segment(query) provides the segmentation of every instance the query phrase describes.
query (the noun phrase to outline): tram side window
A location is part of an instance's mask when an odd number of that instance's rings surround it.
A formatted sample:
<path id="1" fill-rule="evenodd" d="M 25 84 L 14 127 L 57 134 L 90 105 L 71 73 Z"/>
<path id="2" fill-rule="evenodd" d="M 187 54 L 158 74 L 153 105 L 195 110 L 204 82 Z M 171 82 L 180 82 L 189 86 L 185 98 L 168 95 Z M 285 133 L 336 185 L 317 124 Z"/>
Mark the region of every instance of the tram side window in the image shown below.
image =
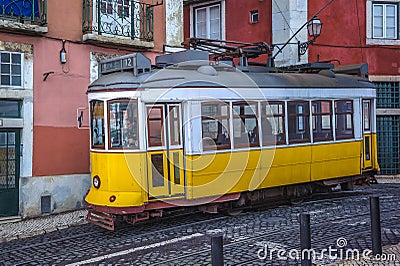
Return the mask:
<path id="1" fill-rule="evenodd" d="M 235 148 L 242 147 L 259 146 L 259 139 L 257 117 L 257 103 L 238 102 L 233 104 L 233 130 L 234 144 Z"/>
<path id="2" fill-rule="evenodd" d="M 312 101 L 312 118 L 313 134 L 313 138 L 315 142 L 331 140 L 333 139 L 332 120 L 332 105 L 331 101 Z"/>
<path id="3" fill-rule="evenodd" d="M 261 114 L 261 121 L 262 137 L 263 145 L 285 144 L 286 141 L 285 136 L 284 118 L 285 114 L 284 107 L 284 102 L 266 102 L 261 104 L 262 113 Z"/>
<path id="4" fill-rule="evenodd" d="M 294 101 L 292 102 L 288 102 L 288 129 L 289 143 L 310 142 L 309 125 L 309 102 L 303 101 Z"/>
<path id="5" fill-rule="evenodd" d="M 94 100 L 90 102 L 91 127 L 91 147 L 94 148 L 100 148 L 104 149 L 105 136 L 104 133 L 104 102 L 102 101 Z"/>
<path id="6" fill-rule="evenodd" d="M 352 138 L 354 137 L 353 124 L 353 101 L 349 100 L 338 100 L 336 101 L 335 102 L 335 111 L 336 133 L 336 139 L 345 139 Z"/>
<path id="7" fill-rule="evenodd" d="M 201 107 L 202 123 L 202 136 L 203 150 L 227 149 L 231 148 L 230 147 L 229 124 L 229 104 L 225 103 L 203 103 Z"/>
<path id="8" fill-rule="evenodd" d="M 133 101 L 123 100 L 121 101 L 110 101 L 108 109 L 109 109 L 109 133 L 110 137 L 109 144 L 110 148 L 118 148 L 135 149 L 139 147 L 138 139 L 137 108 L 137 102 Z"/>

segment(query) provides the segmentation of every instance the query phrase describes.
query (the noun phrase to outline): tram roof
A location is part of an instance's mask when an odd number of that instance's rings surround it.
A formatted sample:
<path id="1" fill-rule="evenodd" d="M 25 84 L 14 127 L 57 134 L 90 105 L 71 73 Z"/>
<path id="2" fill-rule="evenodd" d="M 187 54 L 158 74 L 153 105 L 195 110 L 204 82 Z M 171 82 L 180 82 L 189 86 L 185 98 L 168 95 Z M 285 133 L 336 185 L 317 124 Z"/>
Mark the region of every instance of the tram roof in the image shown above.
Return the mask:
<path id="1" fill-rule="evenodd" d="M 336 74 L 330 70 L 323 70 L 318 73 L 275 73 L 267 72 L 261 67 L 249 67 L 249 72 L 243 72 L 233 67 L 226 65 L 216 65 L 212 66 L 208 61 L 193 61 L 173 65 L 163 69 L 154 69 L 149 72 L 138 75 L 131 71 L 124 71 L 107 74 L 100 77 L 89 86 L 88 92 L 120 90 L 143 90 L 159 88 L 209 87 L 222 88 L 284 88 L 372 88 L 375 86 L 365 78 L 343 74 Z"/>

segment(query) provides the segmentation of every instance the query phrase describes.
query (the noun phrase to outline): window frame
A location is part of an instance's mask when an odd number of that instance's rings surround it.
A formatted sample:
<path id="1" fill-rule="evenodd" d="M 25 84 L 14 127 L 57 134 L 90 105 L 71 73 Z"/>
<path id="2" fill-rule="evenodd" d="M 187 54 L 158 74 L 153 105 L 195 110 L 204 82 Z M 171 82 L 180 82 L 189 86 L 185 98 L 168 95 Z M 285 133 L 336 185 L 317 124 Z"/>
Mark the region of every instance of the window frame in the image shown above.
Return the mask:
<path id="1" fill-rule="evenodd" d="M 335 139 L 338 140 L 353 139 L 355 138 L 354 131 L 354 100 L 352 99 L 341 99 L 339 100 L 334 100 L 334 104 L 333 109 L 334 107 L 335 121 Z M 346 117 L 345 130 L 350 130 L 350 128 L 346 127 L 348 126 L 347 121 L 347 115 L 351 114 L 349 115 L 351 115 L 351 135 L 338 135 L 339 130 L 338 125 L 339 125 L 338 121 L 338 117 L 339 115 L 344 116 Z M 336 106 L 337 101 L 338 102 L 351 102 L 351 112 L 346 110 L 347 111 L 344 111 L 338 112 Z"/>
<path id="2" fill-rule="evenodd" d="M 399 13 L 398 15 L 399 6 L 398 2 L 372 2 L 371 14 L 372 22 L 371 20 L 372 27 L 371 25 L 372 33 L 372 38 L 375 39 L 398 40 L 399 36 Z M 386 14 L 388 5 L 389 6 L 394 6 L 395 10 L 394 15 L 395 13 L 395 19 L 394 17 L 395 25 L 395 36 L 393 37 L 387 37 L 387 14 Z M 376 35 L 375 26 L 375 14 L 374 10 L 376 6 L 381 6 L 382 8 L 382 36 L 378 36 Z"/>
<path id="3" fill-rule="evenodd" d="M 0 99 L 0 105 L 5 106 L 1 103 L 12 103 L 17 105 L 17 115 L 2 115 L 0 112 L 0 118 L 22 118 L 22 110 L 23 102 L 22 100 L 12 99 Z"/>
<path id="4" fill-rule="evenodd" d="M 239 119 L 242 121 L 241 126 L 246 123 L 243 123 L 243 119 L 254 119 L 255 121 L 255 126 L 253 129 L 253 131 L 255 127 L 256 131 L 254 138 L 255 142 L 253 143 L 250 142 L 250 138 L 248 135 L 249 139 L 248 143 L 242 144 L 244 143 L 236 143 L 235 140 L 234 132 L 233 131 L 232 135 L 233 142 L 235 150 L 237 148 L 258 147 L 260 146 L 259 133 L 260 133 L 259 129 L 258 120 L 258 101 L 235 101 L 237 102 L 232 102 L 232 121 L 233 129 L 235 132 L 235 125 L 234 121 L 235 119 Z M 241 112 L 245 110 L 241 106 L 248 106 L 254 111 L 252 115 L 243 113 Z M 240 106 L 240 110 L 240 114 L 236 114 L 234 111 L 234 106 Z M 255 110 L 252 109 L 251 105 L 255 105 Z"/>
<path id="5" fill-rule="evenodd" d="M 182 145 L 181 126 L 181 106 L 178 104 L 169 104 L 168 106 L 167 104 L 168 112 L 167 117 L 169 124 L 169 130 L 168 134 L 169 140 L 169 145 L 172 146 L 180 146 Z M 177 110 L 177 116 L 176 118 L 171 115 L 172 114 L 172 110 L 176 108 Z M 175 133 L 177 134 L 178 140 L 177 142 L 172 139 L 172 138 Z M 174 123 L 176 120 L 177 124 L 176 133 L 175 130 Z"/>
<path id="6" fill-rule="evenodd" d="M 294 100 L 292 101 L 288 101 L 287 104 L 287 110 L 288 130 L 287 128 L 289 144 L 300 143 L 311 143 L 310 124 L 310 101 L 306 100 Z M 290 117 L 295 118 L 295 130 L 296 130 L 295 134 L 303 134 L 307 137 L 306 138 L 298 139 L 294 139 L 290 137 L 294 135 L 290 133 Z M 296 112 L 295 114 L 289 112 L 289 105 L 290 105 L 294 103 Z M 299 109 L 298 107 L 300 106 L 304 106 L 304 103 L 308 109 L 308 110 L 309 111 L 305 112 L 304 107 L 302 113 L 298 113 Z M 302 123 L 303 127 L 306 126 L 306 128 L 300 129 L 300 118 L 303 118 Z"/>
<path id="7" fill-rule="evenodd" d="M 138 103 L 137 99 L 121 98 L 117 99 L 108 100 L 107 103 L 107 120 L 108 130 L 107 132 L 109 137 L 108 138 L 108 149 L 111 150 L 138 150 L 140 147 L 140 143 L 138 123 Z M 129 106 L 132 101 L 136 104 L 136 113 L 134 118 L 132 119 L 136 118 L 136 123 L 133 127 L 136 131 L 137 146 L 135 147 L 125 147 L 123 143 L 123 139 L 120 139 L 122 143 L 120 147 L 112 147 L 111 138 L 112 134 L 111 133 L 111 115 L 110 111 L 111 111 L 110 105 L 114 103 L 128 103 L 127 107 L 128 106 Z M 121 134 L 121 138 L 123 138 L 123 130 L 124 124 L 122 124 Z M 123 117 L 122 120 L 123 122 Z"/>
<path id="8" fill-rule="evenodd" d="M 202 101 L 200 109 L 201 108 L 200 112 L 201 116 L 201 140 L 203 151 L 208 151 L 213 150 L 213 147 L 216 147 L 217 150 L 227 150 L 231 149 L 232 139 L 230 129 L 231 125 L 231 113 L 230 115 L 231 106 L 229 102 L 223 102 L 213 101 L 211 102 L 203 102 Z M 203 128 L 203 121 L 206 120 L 213 120 L 218 121 L 219 124 L 221 120 L 226 119 L 227 123 L 227 142 L 228 143 L 219 145 L 215 144 L 215 146 L 211 145 L 204 145 Z M 203 105 L 211 105 L 226 106 L 227 108 L 227 114 L 225 115 L 221 115 L 221 114 L 213 116 L 203 115 L 202 109 Z M 218 111 L 219 111 L 220 114 L 220 108 Z M 218 132 L 217 130 L 217 134 L 219 134 Z"/>
<path id="9" fill-rule="evenodd" d="M 259 11 L 257 10 L 251 10 L 250 13 L 250 23 L 253 24 L 258 23 L 259 21 Z M 255 19 L 256 17 L 256 21 Z"/>
<path id="10" fill-rule="evenodd" d="M 0 77 L 1 75 L 0 83 L 0 87 L 10 87 L 19 88 L 23 87 L 24 81 L 24 54 L 19 52 L 1 51 L 0 52 L 0 64 L 2 68 L 4 64 L 5 65 L 9 65 L 9 73 L 3 74 L 0 68 Z M 14 76 L 19 76 L 20 78 L 20 85 L 12 85 L 12 77 L 16 77 Z M 20 59 L 20 63 L 18 64 L 13 64 L 12 59 L 13 55 L 19 55 Z M 8 54 L 10 58 L 9 62 L 5 62 L 3 63 L 1 59 L 2 55 L 3 54 Z M 1 80 L 3 76 L 8 76 L 9 78 L 9 84 L 2 84 L 2 80 Z M 18 74 L 13 74 L 13 66 L 19 66 L 20 73 Z"/>
<path id="11" fill-rule="evenodd" d="M 362 102 L 362 111 L 363 127 L 363 132 L 370 132 L 371 130 L 371 122 L 372 122 L 371 118 L 371 114 L 372 112 L 371 107 L 372 101 L 369 99 L 363 99 Z M 366 110 L 365 105 L 367 105 L 367 117 L 365 112 Z M 367 118 L 367 122 L 366 120 Z"/>
<path id="12" fill-rule="evenodd" d="M 332 100 L 312 100 L 311 103 L 312 128 L 313 138 L 313 142 L 315 142 L 332 141 L 334 133 L 333 132 L 333 117 Z M 317 111 L 314 111 L 314 107 L 316 103 L 323 103 L 321 102 L 325 102 L 329 103 L 329 113 L 316 110 Z M 329 129 L 324 129 L 323 127 L 323 123 L 322 121 L 324 116 L 329 116 Z M 317 133 L 321 133 L 323 131 L 327 131 L 328 135 L 330 132 L 330 137 L 319 137 L 315 137 L 316 132 Z M 322 118 L 321 119 L 320 126 L 321 124 L 320 128 L 316 127 L 318 126 L 318 117 Z M 317 132 L 318 129 L 321 132 Z"/>
<path id="13" fill-rule="evenodd" d="M 222 3 L 220 2 L 216 2 L 208 5 L 194 6 L 193 9 L 193 21 L 192 19 L 193 26 L 193 36 L 196 37 L 200 38 L 217 39 L 222 39 L 224 38 L 223 33 L 223 27 L 222 19 L 223 21 Z M 211 23 L 210 10 L 212 7 L 216 7 L 217 5 L 219 9 L 219 37 L 215 38 L 211 36 Z M 205 9 L 206 13 L 206 36 L 198 36 L 198 25 L 197 21 L 198 17 L 198 11 L 204 9 Z"/>
<path id="14" fill-rule="evenodd" d="M 270 101 L 266 102 L 261 101 L 261 128 L 262 142 L 262 146 L 281 145 L 287 144 L 286 143 L 286 128 L 285 123 L 286 117 L 285 102 L 283 101 Z M 275 139 L 274 143 L 271 143 L 264 139 L 264 135 L 263 128 L 264 128 L 263 123 L 265 119 L 270 120 L 267 118 L 272 118 L 272 120 L 275 120 L 275 118 L 281 118 L 282 120 L 282 131 L 280 140 L 277 140 L 277 135 L 275 135 Z M 276 104 L 277 104 L 281 105 L 282 109 L 282 113 L 281 114 L 277 113 L 272 113 L 270 106 Z M 267 107 L 268 106 L 270 107 L 271 113 L 268 113 L 266 109 Z M 271 124 L 272 130 L 273 131 L 274 129 Z M 276 123 L 275 126 L 276 127 Z M 276 132 L 276 128 L 275 129 Z"/>
<path id="15" fill-rule="evenodd" d="M 104 125 L 105 117 L 105 107 L 106 105 L 104 101 L 102 100 L 94 99 L 89 102 L 90 110 L 90 138 L 91 148 L 94 149 L 100 149 L 104 150 L 105 148 L 105 141 L 106 143 L 105 136 L 106 132 L 105 131 L 105 123 Z M 102 123 L 102 131 L 103 143 L 101 144 L 94 144 L 93 137 L 93 130 L 94 132 L 93 123 L 93 108 L 92 104 L 93 102 L 97 102 L 101 103 L 103 107 L 102 108 L 103 115 L 102 118 L 103 122 Z M 97 117 L 96 120 L 98 119 Z"/>

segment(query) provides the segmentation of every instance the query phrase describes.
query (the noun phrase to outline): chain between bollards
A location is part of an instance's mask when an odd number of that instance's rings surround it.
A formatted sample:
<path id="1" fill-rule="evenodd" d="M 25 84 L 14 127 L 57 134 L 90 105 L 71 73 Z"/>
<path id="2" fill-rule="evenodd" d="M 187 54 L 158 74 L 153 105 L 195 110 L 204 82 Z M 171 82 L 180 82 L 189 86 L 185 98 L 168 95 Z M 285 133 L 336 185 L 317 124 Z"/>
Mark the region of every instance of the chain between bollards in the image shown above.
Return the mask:
<path id="1" fill-rule="evenodd" d="M 211 244 L 212 262 L 212 266 L 223 266 L 223 235 L 222 233 L 220 234 L 216 234 L 212 236 L 211 240 Z"/>
<path id="2" fill-rule="evenodd" d="M 370 196 L 370 208 L 371 226 L 372 246 L 372 250 L 374 255 L 381 255 L 382 253 L 381 229 L 380 218 L 380 214 L 379 197 L 374 196 Z"/>

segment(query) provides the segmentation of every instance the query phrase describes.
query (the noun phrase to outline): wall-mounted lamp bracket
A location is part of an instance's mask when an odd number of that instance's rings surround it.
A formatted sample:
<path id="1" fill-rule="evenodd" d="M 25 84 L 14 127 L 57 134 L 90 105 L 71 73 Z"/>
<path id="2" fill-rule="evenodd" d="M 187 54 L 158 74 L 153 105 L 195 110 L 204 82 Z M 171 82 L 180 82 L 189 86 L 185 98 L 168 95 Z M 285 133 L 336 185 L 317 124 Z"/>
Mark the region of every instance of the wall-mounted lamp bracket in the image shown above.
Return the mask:
<path id="1" fill-rule="evenodd" d="M 67 53 L 65 47 L 65 42 L 67 41 L 63 40 L 62 41 L 62 49 L 60 51 L 60 61 L 63 65 L 64 64 L 67 62 Z"/>

